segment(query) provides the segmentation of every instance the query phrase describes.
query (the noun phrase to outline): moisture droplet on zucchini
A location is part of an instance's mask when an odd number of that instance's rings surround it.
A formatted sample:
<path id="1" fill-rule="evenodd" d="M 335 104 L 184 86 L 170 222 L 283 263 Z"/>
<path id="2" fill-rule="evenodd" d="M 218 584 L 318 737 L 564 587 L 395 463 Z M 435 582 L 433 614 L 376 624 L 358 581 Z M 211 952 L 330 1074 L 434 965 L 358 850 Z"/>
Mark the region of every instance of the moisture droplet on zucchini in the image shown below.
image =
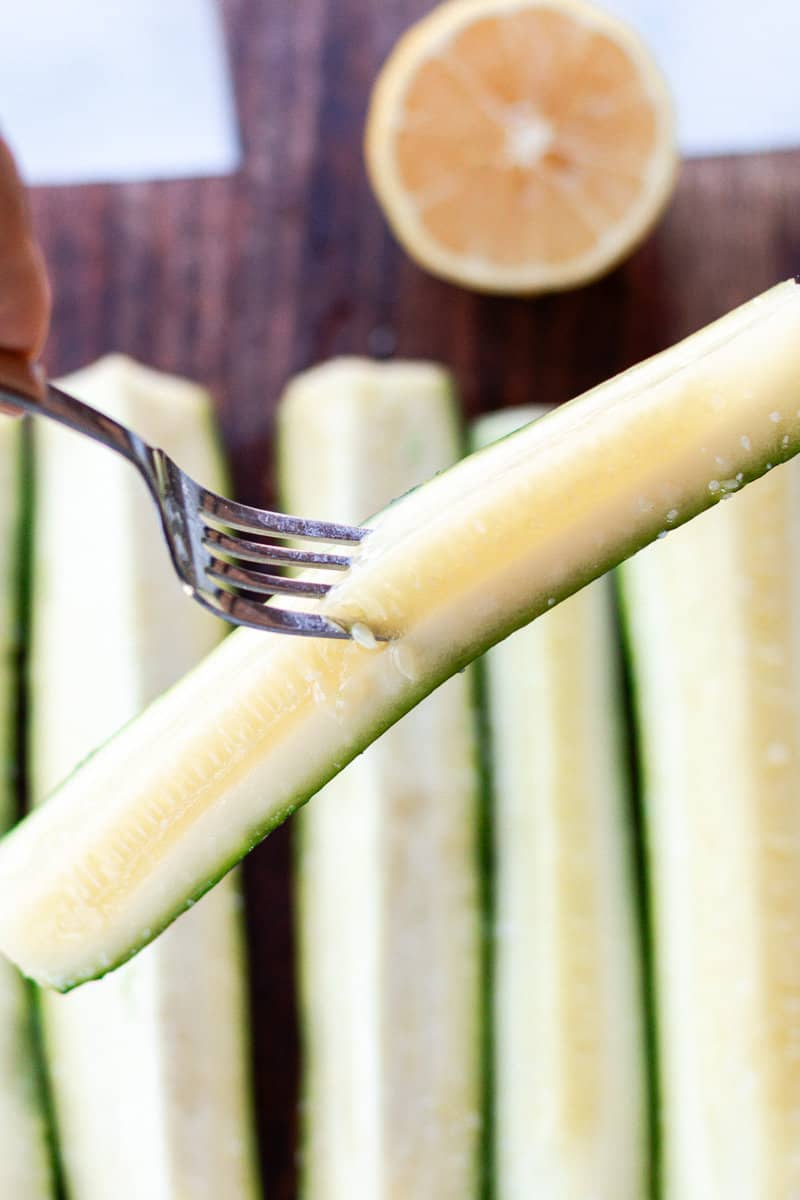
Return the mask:
<path id="1" fill-rule="evenodd" d="M 647 1096 L 641 986 L 641 952 L 630 835 L 629 783 L 624 753 L 618 657 L 610 581 L 603 578 L 489 652 L 483 661 L 491 750 L 495 935 L 493 959 L 493 1008 L 494 1178 L 498 1197 L 555 1200 L 566 1196 L 642 1200 L 647 1195 L 649 1170 Z M 542 410 L 512 409 L 485 418 L 476 425 L 475 442 L 484 446 L 542 414 Z"/>
<path id="2" fill-rule="evenodd" d="M 800 1194 L 800 953 L 800 797 L 797 790 L 800 750 L 800 463 L 756 483 L 740 500 L 710 512 L 624 566 L 622 587 L 642 747 L 643 787 L 654 942 L 664 1200 L 780 1200 Z"/>
<path id="3" fill-rule="evenodd" d="M 372 651 L 355 642 L 294 639 L 240 630 L 107 744 L 0 845 L 0 948 L 36 980 L 62 990 L 108 971 L 137 952 L 268 833 L 431 690 L 493 644 L 641 548 L 800 449 L 800 286 L 789 280 L 674 347 L 445 471 L 381 513 L 360 550 L 356 564 L 320 605 L 320 611 L 351 626 L 355 621 L 390 639 Z"/>
<path id="4" fill-rule="evenodd" d="M 47 1200 L 54 1195 L 48 1136 L 35 1055 L 29 988 L 11 964 L 0 958 L 0 1196 L 15 1200 Z M 0 415 L 0 830 L 5 831 L 12 823 L 16 814 L 16 737 L 17 646 L 20 600 L 20 559 L 22 423 Z"/>
<path id="5" fill-rule="evenodd" d="M 301 1161 L 304 1200 L 384 1200 L 401 1196 L 424 1200 L 476 1200 L 480 1190 L 481 1024 L 481 927 L 478 834 L 479 776 L 471 678 L 461 674 L 437 691 L 338 776 L 302 814 L 297 869 L 298 926 L 304 1094 Z M 283 501 L 288 511 L 351 524 L 454 461 L 462 450 L 455 400 L 447 373 L 424 363 L 376 364 L 353 359 L 336 361 L 295 378 L 279 410 L 279 459 Z"/>
<path id="6" fill-rule="evenodd" d="M 223 1197 L 252 1200 L 258 1195 L 249 1095 L 245 965 L 238 879 L 233 875 L 132 963 L 96 985 L 67 996 L 43 993 L 42 1017 L 63 1170 L 69 1196 L 79 1200 L 216 1200 Z M 29 695 L 30 778 L 37 803 L 82 759 L 220 641 L 226 627 L 196 604 L 187 604 L 159 532 L 157 517 L 138 476 L 119 458 L 51 423 L 35 425 L 34 558 L 32 576 L 33 622 Z M 114 355 L 69 378 L 67 389 L 136 429 L 177 458 L 197 479 L 218 490 L 226 484 L 209 398 L 203 389 Z"/>

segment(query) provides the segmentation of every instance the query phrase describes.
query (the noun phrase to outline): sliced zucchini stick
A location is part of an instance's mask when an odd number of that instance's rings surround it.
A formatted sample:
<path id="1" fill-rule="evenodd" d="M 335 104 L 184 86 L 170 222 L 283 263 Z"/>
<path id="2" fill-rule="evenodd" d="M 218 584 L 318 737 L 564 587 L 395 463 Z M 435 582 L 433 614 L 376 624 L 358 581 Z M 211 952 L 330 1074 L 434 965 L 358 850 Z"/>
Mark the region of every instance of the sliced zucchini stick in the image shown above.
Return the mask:
<path id="1" fill-rule="evenodd" d="M 48 1137 L 33 1038 L 33 1020 L 29 988 L 12 965 L 0 957 L 0 1196 L 15 1200 L 46 1200 L 54 1194 Z M 17 665 L 16 661 L 20 595 L 19 565 L 20 561 L 21 505 L 22 423 L 0 415 L 0 833 L 10 827 L 16 816 Z"/>
<path id="2" fill-rule="evenodd" d="M 494 1172 L 496 1200 L 576 1200 L 595 1196 L 607 1200 L 642 1200 L 647 1194 L 649 1163 L 645 1048 L 643 1032 L 639 923 L 633 872 L 627 768 L 622 751 L 621 707 L 611 587 L 605 578 L 594 583 L 554 611 L 488 652 L 484 661 L 491 747 L 495 921 L 493 1007 Z M 475 426 L 475 442 L 483 446 L 541 415 L 542 409 L 512 409 L 486 417 Z"/>
<path id="3" fill-rule="evenodd" d="M 302 818 L 297 877 L 304 1071 L 303 1193 L 307 1200 L 467 1200 L 480 1194 L 481 921 L 477 839 L 479 784 L 471 679 L 459 675 L 428 699 L 326 787 Z M 290 511 L 353 523 L 454 461 L 461 449 L 451 385 L 445 372 L 431 364 L 377 364 L 351 359 L 336 361 L 299 376 L 287 390 L 280 412 L 280 461 L 285 505 Z"/>
<path id="4" fill-rule="evenodd" d="M 320 612 L 386 639 L 375 650 L 353 641 L 288 638 L 240 630 L 100 751 L 0 845 L 0 948 L 35 979 L 62 990 L 106 972 L 138 951 L 258 842 L 404 713 L 478 654 L 672 527 L 678 525 L 800 449 L 800 286 L 790 280 L 681 343 L 446 471 L 376 517 L 353 567 L 319 605 Z"/>
<path id="5" fill-rule="evenodd" d="M 155 945 L 115 976 L 71 996 L 48 993 L 42 998 L 45 1037 L 66 1185 L 73 1200 L 217 1200 L 221 1197 L 255 1198 L 257 1191 L 249 1095 L 243 933 L 237 878 L 232 875 Z M 56 426 L 43 422 L 35 428 L 36 493 L 33 580 L 34 620 L 30 685 L 30 772 L 35 800 L 39 801 L 81 760 L 221 639 L 225 626 L 195 605 L 186 605 L 141 482 L 124 461 Z M 226 481 L 206 392 L 190 383 L 150 371 L 120 357 L 109 357 L 65 381 L 68 389 L 127 423 L 176 456 L 195 476 L 217 489 Z"/>
<path id="6" fill-rule="evenodd" d="M 794 463 L 630 561 L 622 576 L 641 739 L 654 931 L 663 1128 L 664 1200 L 785 1200 L 800 1193 L 800 915 L 800 624 L 800 472 Z M 724 461 L 718 474 L 730 475 Z"/>

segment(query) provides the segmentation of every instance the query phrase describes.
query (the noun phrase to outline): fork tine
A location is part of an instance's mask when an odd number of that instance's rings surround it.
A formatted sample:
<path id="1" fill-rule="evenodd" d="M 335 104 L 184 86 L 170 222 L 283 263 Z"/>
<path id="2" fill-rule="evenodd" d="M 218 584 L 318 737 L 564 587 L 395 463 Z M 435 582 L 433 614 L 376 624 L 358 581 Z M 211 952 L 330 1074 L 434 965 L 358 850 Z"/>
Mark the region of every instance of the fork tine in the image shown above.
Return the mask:
<path id="1" fill-rule="evenodd" d="M 296 551 L 250 543 L 209 527 L 220 526 L 249 533 L 332 542 L 360 543 L 370 530 L 304 519 L 239 504 L 204 489 L 160 449 L 153 447 L 128 428 L 73 397 L 48 385 L 35 397 L 24 388 L 18 395 L 15 382 L 9 395 L 12 405 L 49 417 L 92 438 L 124 456 L 139 470 L 156 504 L 174 568 L 187 593 L 208 610 L 234 624 L 299 636 L 349 640 L 350 632 L 339 623 L 320 614 L 285 609 L 241 595 L 225 586 L 260 592 L 264 590 L 323 596 L 328 586 L 316 581 L 270 577 L 218 560 L 203 539 L 217 543 L 220 553 L 253 558 L 258 562 L 290 562 L 321 567 L 346 568 L 350 561 L 344 556 Z"/>
<path id="2" fill-rule="evenodd" d="M 319 597 L 326 595 L 330 590 L 330 585 L 319 582 L 255 572 L 213 558 L 205 572 L 218 581 L 246 590 L 265 595 L 271 595 L 278 593 Z"/>
<path id="3" fill-rule="evenodd" d="M 200 487 L 199 492 L 199 507 L 205 518 L 213 524 L 217 524 L 249 532 L 285 537 L 299 537 L 332 542 L 360 542 L 370 530 L 341 524 L 321 522 L 248 506 L 227 499 Z"/>
<path id="4" fill-rule="evenodd" d="M 333 621 L 317 614 L 289 610 L 251 600 L 220 588 L 211 593 L 195 590 L 195 599 L 218 616 L 222 616 L 233 624 L 246 626 L 261 631 L 272 631 L 290 635 L 329 638 L 348 641 L 351 637 L 347 630 Z"/>
<path id="5" fill-rule="evenodd" d="M 325 567 L 336 570 L 346 570 L 351 564 L 350 558 L 343 555 L 335 555 L 312 550 L 307 551 L 237 538 L 215 529 L 206 529 L 202 544 L 214 552 L 220 552 L 248 561 L 267 564 L 320 567 Z"/>

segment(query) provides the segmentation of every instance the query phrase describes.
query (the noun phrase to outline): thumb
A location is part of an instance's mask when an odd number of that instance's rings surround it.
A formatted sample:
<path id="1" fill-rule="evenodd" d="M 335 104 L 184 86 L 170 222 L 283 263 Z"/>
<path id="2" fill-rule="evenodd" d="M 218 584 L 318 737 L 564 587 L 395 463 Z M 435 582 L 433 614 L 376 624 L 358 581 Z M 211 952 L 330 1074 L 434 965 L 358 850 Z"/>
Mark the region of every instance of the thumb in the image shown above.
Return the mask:
<path id="1" fill-rule="evenodd" d="M 34 358 L 40 353 L 46 337 L 50 314 L 50 293 L 42 253 L 33 236 L 25 194 L 12 155 L 5 142 L 0 137 L 0 347 L 20 353 L 29 358 Z"/>
<path id="2" fill-rule="evenodd" d="M 0 349 L 12 352 L 19 364 L 19 371 L 3 371 L 8 383 L 19 386 L 23 381 L 19 374 L 25 371 L 24 363 L 38 357 L 46 338 L 50 314 L 50 292 L 42 253 L 33 236 L 24 191 L 12 156 L 5 142 L 0 137 Z M 6 365 L 13 359 L 6 355 Z"/>

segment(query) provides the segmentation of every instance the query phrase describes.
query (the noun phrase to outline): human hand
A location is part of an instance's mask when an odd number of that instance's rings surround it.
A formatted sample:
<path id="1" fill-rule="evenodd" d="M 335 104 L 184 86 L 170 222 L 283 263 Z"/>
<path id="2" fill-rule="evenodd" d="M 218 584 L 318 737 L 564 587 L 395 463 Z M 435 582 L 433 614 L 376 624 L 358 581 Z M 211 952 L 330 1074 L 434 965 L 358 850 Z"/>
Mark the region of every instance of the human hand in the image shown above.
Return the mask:
<path id="1" fill-rule="evenodd" d="M 13 365 L 12 377 L 3 366 L 3 372 L 10 383 L 37 388 L 37 376 L 32 365 L 42 348 L 47 334 L 50 315 L 50 292 L 42 253 L 33 236 L 25 194 L 12 156 L 5 142 L 0 137 L 0 356 Z M 3 408 L 0 404 L 0 411 L 14 411 Z"/>

